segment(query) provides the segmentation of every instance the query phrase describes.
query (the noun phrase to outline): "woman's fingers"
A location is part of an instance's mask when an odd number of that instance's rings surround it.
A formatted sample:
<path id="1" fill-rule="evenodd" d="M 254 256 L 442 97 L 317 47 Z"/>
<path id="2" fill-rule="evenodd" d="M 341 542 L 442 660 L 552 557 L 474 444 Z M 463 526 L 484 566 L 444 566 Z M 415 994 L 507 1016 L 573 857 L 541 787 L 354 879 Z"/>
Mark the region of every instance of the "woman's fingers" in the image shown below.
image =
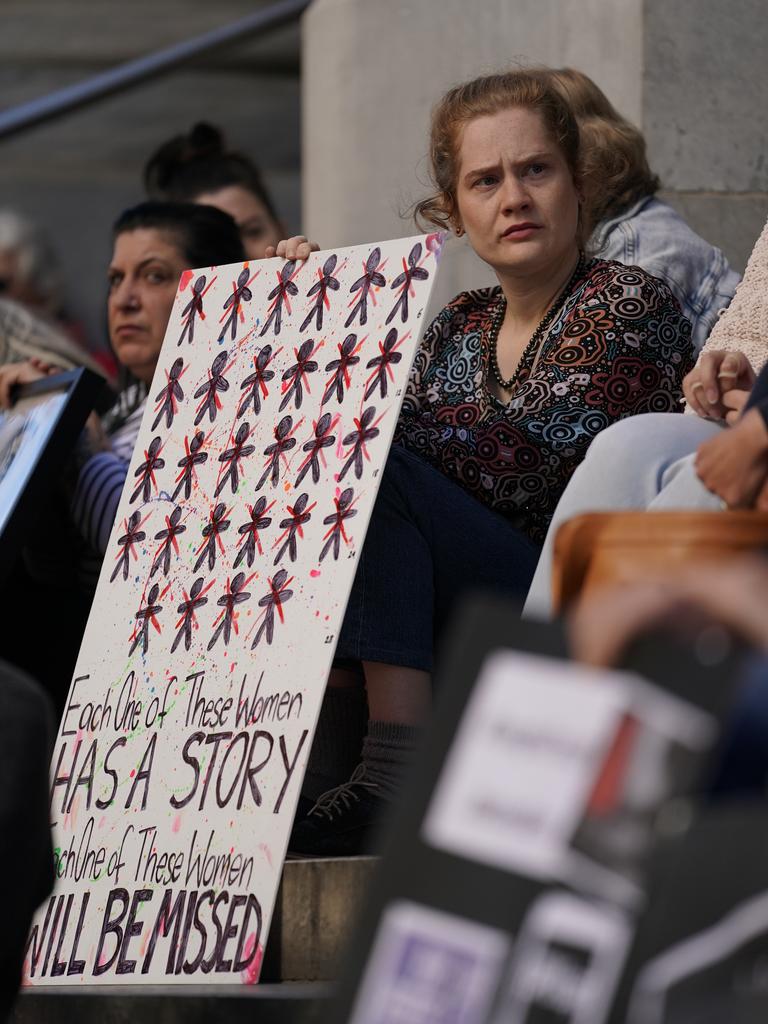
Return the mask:
<path id="1" fill-rule="evenodd" d="M 732 426 L 738 422 L 749 399 L 750 393 L 749 391 L 734 388 L 725 392 L 722 398 L 722 403 L 726 413 L 725 417 L 727 425 Z"/>
<path id="2" fill-rule="evenodd" d="M 279 241 L 277 246 L 268 246 L 265 252 L 265 258 L 279 257 L 288 260 L 305 260 L 314 252 L 319 251 L 319 244 L 311 242 L 304 236 L 299 235 Z"/>
<path id="3" fill-rule="evenodd" d="M 730 389 L 750 392 L 756 378 L 751 365 L 744 353 L 737 351 L 730 351 L 723 354 L 723 358 L 718 373 L 721 393 Z"/>
<path id="4" fill-rule="evenodd" d="M 709 419 L 709 407 L 702 402 L 703 392 L 703 385 L 699 382 L 695 382 L 686 389 L 684 389 L 684 394 L 689 405 L 698 416 L 705 419 Z"/>
<path id="5" fill-rule="evenodd" d="M 13 404 L 13 389 L 18 385 L 34 382 L 47 375 L 35 367 L 31 361 L 10 364 L 0 367 L 0 408 L 9 409 Z"/>
<path id="6" fill-rule="evenodd" d="M 734 387 L 735 379 L 729 376 L 722 381 L 720 373 L 726 357 L 732 354 L 721 350 L 716 350 L 702 355 L 694 369 L 683 380 L 683 391 L 686 398 L 698 415 L 708 419 L 721 419 L 725 414 L 721 401 L 722 392 L 725 384 L 730 387 Z"/>

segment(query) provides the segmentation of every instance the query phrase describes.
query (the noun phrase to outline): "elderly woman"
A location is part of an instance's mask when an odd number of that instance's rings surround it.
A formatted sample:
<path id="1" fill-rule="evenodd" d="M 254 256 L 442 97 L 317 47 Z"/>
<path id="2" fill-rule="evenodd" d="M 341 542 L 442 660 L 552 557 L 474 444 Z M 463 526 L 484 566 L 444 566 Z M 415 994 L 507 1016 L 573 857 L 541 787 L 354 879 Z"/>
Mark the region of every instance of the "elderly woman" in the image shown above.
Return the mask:
<path id="1" fill-rule="evenodd" d="M 363 666 L 370 720 L 360 763 L 349 782 L 321 796 L 310 813 L 295 826 L 291 846 L 296 852 L 355 853 L 363 846 L 367 829 L 382 802 L 394 793 L 430 706 L 433 645 L 456 598 L 476 588 L 524 597 L 557 499 L 596 433 L 614 421 L 639 412 L 675 409 L 693 356 L 689 325 L 667 285 L 639 269 L 589 258 L 583 250 L 593 219 L 583 196 L 578 130 L 572 110 L 541 71 L 520 71 L 477 79 L 448 92 L 433 114 L 430 151 L 436 193 L 418 206 L 423 219 L 467 236 L 475 252 L 494 269 L 499 282 L 496 288 L 460 295 L 439 314 L 426 333 L 415 362 L 395 440 L 383 479 L 337 648 L 340 663 L 330 681 L 331 693 L 355 686 L 354 666 Z"/>

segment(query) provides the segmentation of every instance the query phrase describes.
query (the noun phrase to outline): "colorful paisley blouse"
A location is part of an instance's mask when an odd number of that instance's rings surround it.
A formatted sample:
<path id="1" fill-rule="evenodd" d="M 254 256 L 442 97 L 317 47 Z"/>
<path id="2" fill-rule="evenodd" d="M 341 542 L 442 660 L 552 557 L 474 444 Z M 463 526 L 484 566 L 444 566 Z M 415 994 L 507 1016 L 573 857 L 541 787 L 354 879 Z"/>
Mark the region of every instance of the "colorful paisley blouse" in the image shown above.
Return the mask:
<path id="1" fill-rule="evenodd" d="M 537 541 L 542 542 L 559 497 L 595 435 L 616 420 L 639 413 L 680 411 L 681 381 L 694 362 L 690 325 L 666 284 L 638 268 L 596 259 L 590 260 L 544 338 L 538 360 L 534 351 L 524 353 L 511 399 L 506 405 L 489 390 L 488 336 L 503 297 L 500 287 L 462 293 L 440 312 L 426 332 L 412 369 L 395 440 L 426 460 Z"/>

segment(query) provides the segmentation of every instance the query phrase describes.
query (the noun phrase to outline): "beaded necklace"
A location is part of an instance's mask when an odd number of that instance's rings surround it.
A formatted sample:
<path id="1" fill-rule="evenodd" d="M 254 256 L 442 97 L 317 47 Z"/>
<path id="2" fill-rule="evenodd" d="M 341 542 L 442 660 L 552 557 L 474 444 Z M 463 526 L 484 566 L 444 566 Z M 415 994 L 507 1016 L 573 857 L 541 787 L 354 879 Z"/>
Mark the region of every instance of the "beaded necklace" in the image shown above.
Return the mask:
<path id="1" fill-rule="evenodd" d="M 492 374 L 501 388 L 508 390 L 512 388 L 516 382 L 519 373 L 531 352 L 540 348 L 547 330 L 570 294 L 575 283 L 582 274 L 586 262 L 584 253 L 580 251 L 578 260 L 573 273 L 553 304 L 547 311 L 532 335 L 511 377 L 506 379 L 502 376 L 498 361 L 498 337 L 506 309 L 506 300 L 502 298 L 496 311 L 489 332 L 489 361 Z"/>

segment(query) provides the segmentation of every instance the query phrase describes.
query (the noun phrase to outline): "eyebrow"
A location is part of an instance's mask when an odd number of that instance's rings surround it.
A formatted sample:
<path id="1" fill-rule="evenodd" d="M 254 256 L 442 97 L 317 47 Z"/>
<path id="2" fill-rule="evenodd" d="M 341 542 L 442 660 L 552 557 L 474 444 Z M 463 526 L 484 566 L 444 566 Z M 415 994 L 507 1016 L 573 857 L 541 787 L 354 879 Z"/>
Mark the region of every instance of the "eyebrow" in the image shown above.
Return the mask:
<path id="1" fill-rule="evenodd" d="M 514 166 L 518 167 L 553 158 L 553 151 L 544 150 L 532 153 L 514 162 Z M 493 162 L 493 164 L 469 170 L 462 176 L 465 182 L 474 177 L 481 176 L 496 171 L 500 165 L 500 161 Z"/>
<path id="2" fill-rule="evenodd" d="M 164 257 L 159 255 L 150 255 L 146 257 L 137 265 L 136 270 L 141 271 L 149 264 L 154 262 L 158 262 L 171 269 L 171 262 Z M 121 268 L 110 263 L 107 273 L 118 272 L 123 272 Z"/>

